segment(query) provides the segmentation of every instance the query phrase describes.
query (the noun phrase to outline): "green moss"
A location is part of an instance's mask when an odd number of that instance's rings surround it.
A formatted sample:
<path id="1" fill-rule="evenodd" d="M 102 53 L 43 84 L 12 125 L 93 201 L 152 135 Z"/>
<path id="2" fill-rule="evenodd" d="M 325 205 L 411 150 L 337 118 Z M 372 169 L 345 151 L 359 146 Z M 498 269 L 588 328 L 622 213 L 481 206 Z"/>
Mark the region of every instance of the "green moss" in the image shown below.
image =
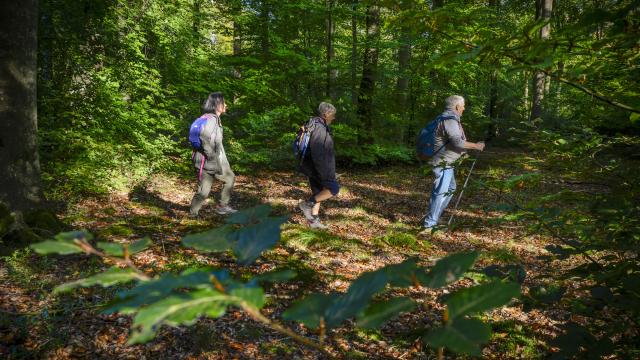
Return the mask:
<path id="1" fill-rule="evenodd" d="M 56 234 L 65 230 L 65 225 L 57 218 L 55 214 L 47 210 L 43 209 L 38 209 L 25 213 L 24 217 L 25 223 L 35 231 L 42 234 L 47 236 L 51 236 Z"/>
<path id="2" fill-rule="evenodd" d="M 292 226 L 283 230 L 282 235 L 282 243 L 287 245 L 305 250 L 306 249 L 323 249 L 346 250 L 346 249 L 353 250 L 363 243 L 360 240 L 343 238 L 334 235 L 326 231 L 311 229 L 306 227 L 296 226 Z"/>
<path id="3" fill-rule="evenodd" d="M 493 324 L 492 342 L 496 342 L 496 353 L 500 354 L 505 358 L 523 358 L 528 359 L 543 358 L 546 352 L 541 342 L 537 339 L 535 334 L 526 326 L 512 320 L 501 322 Z"/>
<path id="4" fill-rule="evenodd" d="M 355 336 L 360 339 L 362 340 L 371 341 L 383 341 L 384 337 L 380 329 L 362 329 L 358 328 L 355 332 Z"/>
<path id="5" fill-rule="evenodd" d="M 414 234 L 410 233 L 411 229 L 408 225 L 400 223 L 394 223 L 389 226 L 385 235 L 374 238 L 373 243 L 380 247 L 385 247 L 389 246 L 393 248 L 404 249 L 408 249 L 416 251 L 423 250 L 428 250 L 432 245 L 426 240 L 418 239 Z"/>
<path id="6" fill-rule="evenodd" d="M 29 289 L 39 289 L 50 286 L 50 282 L 42 276 L 46 273 L 54 260 L 48 257 L 38 257 L 36 262 L 36 256 L 29 247 L 16 250 L 10 255 L 3 258 L 5 264 L 7 269 L 7 275 L 10 281 L 23 287 Z"/>
<path id="7" fill-rule="evenodd" d="M 4 203 L 0 203 L 0 239 L 1 239 L 8 233 L 10 228 L 15 221 L 15 220 L 8 208 Z"/>
<path id="8" fill-rule="evenodd" d="M 135 217 L 131 219 L 130 224 L 136 226 L 145 227 L 158 225 L 163 223 L 163 219 L 159 217 L 155 216 L 135 216 Z"/>
<path id="9" fill-rule="evenodd" d="M 494 249 L 484 252 L 480 255 L 481 259 L 487 260 L 491 262 L 505 264 L 517 264 L 521 262 L 519 256 L 511 249 L 507 247 L 500 248 Z"/>
<path id="10" fill-rule="evenodd" d="M 134 233 L 132 229 L 122 224 L 115 224 L 99 232 L 99 236 L 103 237 L 116 236 L 130 236 Z"/>
<path id="11" fill-rule="evenodd" d="M 209 264 L 205 263 L 200 263 L 195 257 L 178 252 L 172 254 L 169 260 L 161 270 L 164 271 L 174 272 L 176 273 L 181 272 L 189 268 L 200 268 Z"/>

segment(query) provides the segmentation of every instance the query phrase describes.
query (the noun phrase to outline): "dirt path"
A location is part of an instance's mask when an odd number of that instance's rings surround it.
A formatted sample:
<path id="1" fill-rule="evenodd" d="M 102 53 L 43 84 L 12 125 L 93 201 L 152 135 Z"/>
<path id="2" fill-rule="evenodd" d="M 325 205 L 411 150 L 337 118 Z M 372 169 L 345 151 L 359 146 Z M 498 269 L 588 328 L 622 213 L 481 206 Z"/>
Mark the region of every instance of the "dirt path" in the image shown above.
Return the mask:
<path id="1" fill-rule="evenodd" d="M 298 199 L 309 196 L 304 178 L 290 172 L 265 172 L 252 176 L 238 176 L 232 205 L 242 208 L 268 202 L 281 214 L 293 214 L 284 227 L 281 245 L 257 261 L 249 270 L 255 273 L 282 267 L 293 267 L 301 276 L 292 283 L 273 286 L 269 291 L 271 299 L 264 313 L 276 318 L 293 300 L 310 291 L 345 291 L 351 280 L 361 273 L 417 256 L 426 264 L 449 253 L 476 248 L 483 253 L 475 269 L 491 265 L 520 265 L 525 272 L 523 292 L 569 265 L 558 261 L 550 262 L 544 249 L 550 239 L 527 233 L 525 225 L 498 221 L 503 214 L 495 209 L 501 199 L 476 187 L 467 189 L 455 221 L 455 230 L 427 239 L 416 238 L 430 187 L 430 177 L 416 167 L 401 166 L 356 171 L 342 170 L 340 180 L 343 190 L 338 199 L 327 201 L 321 214 L 330 227 L 328 231 L 311 231 L 296 207 Z M 0 355 L 16 358 L 26 357 L 63 358 L 144 358 L 252 359 L 317 358 L 317 354 L 248 319 L 240 312 L 232 311 L 219 320 L 202 320 L 192 328 L 164 328 L 155 340 L 145 345 L 125 346 L 131 317 L 99 314 L 96 308 L 114 295 L 111 290 L 85 289 L 60 297 L 48 295 L 53 286 L 107 268 L 99 260 L 81 256 L 43 258 L 24 249 L 1 260 L 0 284 Z M 75 228 L 88 228 L 102 241 L 128 242 L 149 235 L 154 243 L 152 247 L 136 256 L 135 262 L 148 272 L 177 271 L 196 264 L 229 267 L 242 273 L 227 254 L 205 255 L 183 248 L 179 245 L 182 235 L 221 225 L 224 218 L 212 212 L 213 204 L 205 205 L 202 220 L 191 220 L 186 217 L 194 186 L 194 180 L 157 175 L 129 193 L 115 194 L 105 199 L 84 200 L 59 215 Z M 349 325 L 332 332 L 332 346 L 352 358 L 430 358 L 434 352 L 415 343 L 417 330 L 434 326 L 441 318 L 441 308 L 436 299 L 460 287 L 471 284 L 482 276 L 479 272 L 442 290 L 410 289 L 402 293 L 423 304 L 419 311 L 403 315 L 378 331 L 360 331 Z M 547 348 L 543 340 L 557 331 L 556 325 L 570 315 L 561 308 L 524 311 L 523 302 L 486 314 L 493 325 L 494 337 L 483 353 L 488 358 L 542 358 Z M 541 161 L 515 151 L 501 151 L 483 154 L 473 178 L 498 179 L 533 171 L 541 172 L 547 181 L 533 188 L 523 189 L 521 195 L 559 191 L 553 173 L 544 172 Z M 464 167 L 457 174 L 458 184 L 463 183 Z M 306 334 L 305 328 L 293 325 L 296 330 Z"/>

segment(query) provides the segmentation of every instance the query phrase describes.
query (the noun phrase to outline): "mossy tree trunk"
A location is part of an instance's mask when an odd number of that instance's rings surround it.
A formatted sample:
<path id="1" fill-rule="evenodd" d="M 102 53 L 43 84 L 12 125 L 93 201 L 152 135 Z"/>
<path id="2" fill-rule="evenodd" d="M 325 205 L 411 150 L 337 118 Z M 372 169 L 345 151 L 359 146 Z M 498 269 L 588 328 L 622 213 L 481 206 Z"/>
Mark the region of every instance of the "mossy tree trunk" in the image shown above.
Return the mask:
<path id="1" fill-rule="evenodd" d="M 36 95 L 37 73 L 37 40 L 38 0 L 4 0 L 0 4 L 0 201 L 7 203 L 11 210 L 23 211 L 34 208 L 41 202 L 40 173 L 37 140 L 37 108 Z"/>

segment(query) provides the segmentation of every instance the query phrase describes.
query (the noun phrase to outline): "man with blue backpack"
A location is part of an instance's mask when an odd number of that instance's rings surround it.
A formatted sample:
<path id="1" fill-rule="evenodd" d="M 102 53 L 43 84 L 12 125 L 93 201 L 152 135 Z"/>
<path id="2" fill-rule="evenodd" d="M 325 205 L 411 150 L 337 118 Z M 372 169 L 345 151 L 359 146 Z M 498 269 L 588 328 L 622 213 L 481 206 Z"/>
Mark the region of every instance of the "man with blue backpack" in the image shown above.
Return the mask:
<path id="1" fill-rule="evenodd" d="M 330 103 L 322 102 L 318 108 L 318 117 L 311 118 L 307 124 L 300 129 L 293 146 L 299 162 L 298 170 L 308 177 L 312 195 L 308 200 L 300 200 L 299 206 L 311 228 L 326 229 L 326 225 L 322 224 L 319 218 L 320 203 L 338 194 L 340 188 L 336 178 L 334 145 L 330 125 L 335 118 L 336 108 Z"/>
<path id="2" fill-rule="evenodd" d="M 197 217 L 200 209 L 208 197 L 212 186 L 214 178 L 224 182 L 219 203 L 215 208 L 215 212 L 222 215 L 232 214 L 238 211 L 228 206 L 235 181 L 235 175 L 231 168 L 226 156 L 222 141 L 223 137 L 223 129 L 221 123 L 220 116 L 226 112 L 226 104 L 222 93 L 214 92 L 209 95 L 202 108 L 204 114 L 194 121 L 190 127 L 189 140 L 193 148 L 192 159 L 198 178 L 198 189 L 191 202 L 189 217 Z"/>
<path id="3" fill-rule="evenodd" d="M 483 151 L 485 146 L 484 142 L 473 143 L 467 141 L 462 127 L 460 118 L 465 110 L 465 102 L 463 97 L 456 95 L 448 97 L 445 101 L 445 111 L 423 128 L 418 138 L 417 147 L 417 156 L 426 161 L 433 167 L 434 179 L 429 205 L 423 224 L 424 230 L 419 233 L 423 235 L 429 235 L 437 224 L 442 213 L 449 203 L 456 189 L 454 174 L 454 163 L 468 150 L 474 150 Z"/>

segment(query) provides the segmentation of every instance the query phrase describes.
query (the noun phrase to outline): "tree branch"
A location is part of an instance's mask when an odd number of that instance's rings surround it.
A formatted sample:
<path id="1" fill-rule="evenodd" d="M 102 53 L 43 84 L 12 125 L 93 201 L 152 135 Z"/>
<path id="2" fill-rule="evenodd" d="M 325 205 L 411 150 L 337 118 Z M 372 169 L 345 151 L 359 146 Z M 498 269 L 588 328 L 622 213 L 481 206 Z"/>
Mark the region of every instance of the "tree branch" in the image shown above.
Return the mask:
<path id="1" fill-rule="evenodd" d="M 241 303 L 241 308 L 254 319 L 281 333 L 290 337 L 294 340 L 317 350 L 321 352 L 328 357 L 333 359 L 335 356 L 327 350 L 324 346 L 296 333 L 292 330 L 265 316 L 255 307 L 245 302 Z"/>
<path id="2" fill-rule="evenodd" d="M 637 109 L 630 106 L 610 99 L 596 91 L 588 88 L 580 84 L 543 69 L 539 69 L 533 64 L 515 55 L 504 52 L 500 53 L 496 53 L 516 61 L 521 64 L 533 67 L 549 76 L 554 78 L 561 82 L 571 86 L 608 104 L 626 111 L 640 114 L 640 109 Z M 450 39 L 458 42 L 462 44 L 466 47 L 477 47 L 478 45 L 459 39 L 439 29 L 432 29 L 432 31 L 436 32 Z"/>

